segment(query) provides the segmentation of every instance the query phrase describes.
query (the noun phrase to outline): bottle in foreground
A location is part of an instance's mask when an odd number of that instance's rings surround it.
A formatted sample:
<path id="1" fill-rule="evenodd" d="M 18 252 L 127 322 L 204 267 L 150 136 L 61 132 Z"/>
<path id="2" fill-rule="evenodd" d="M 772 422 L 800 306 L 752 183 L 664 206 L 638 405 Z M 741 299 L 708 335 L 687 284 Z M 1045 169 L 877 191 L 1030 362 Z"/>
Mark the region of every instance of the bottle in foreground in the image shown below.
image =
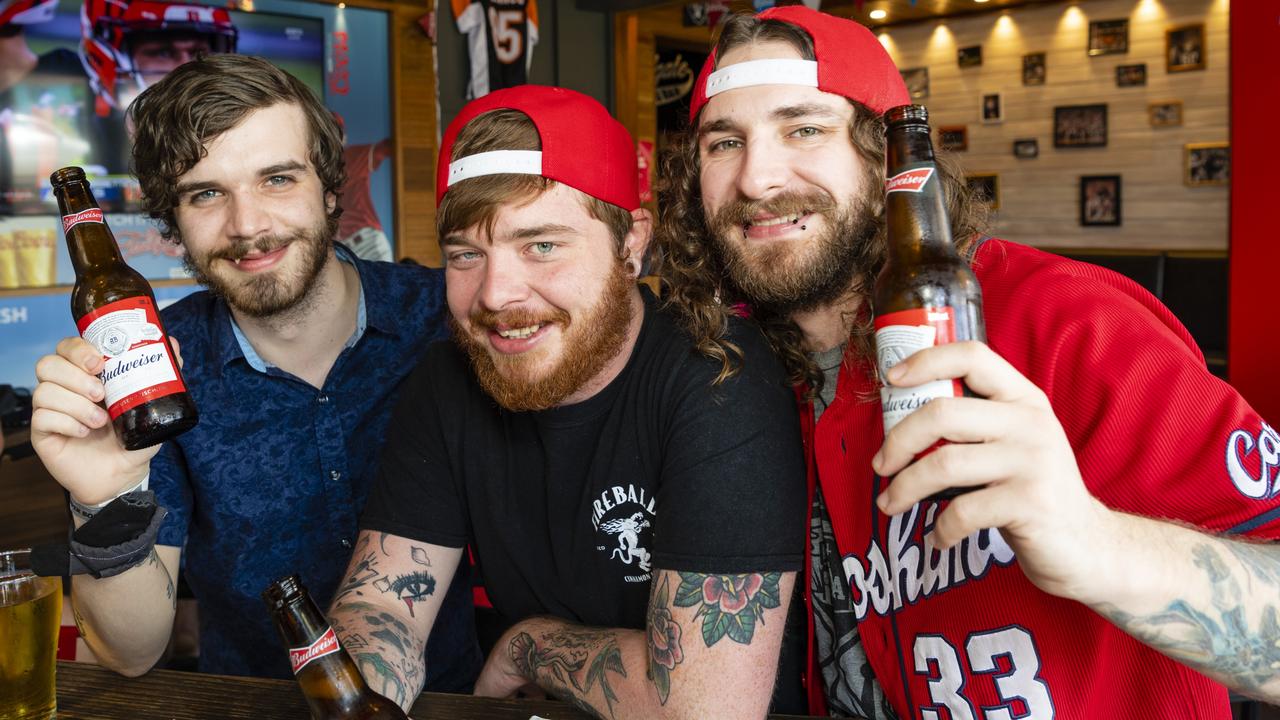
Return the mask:
<path id="1" fill-rule="evenodd" d="M 105 365 L 99 377 L 104 381 L 107 409 L 119 438 L 127 449 L 135 450 L 155 445 L 192 428 L 197 422 L 197 410 L 188 393 L 159 316 L 154 294 L 146 279 L 124 262 L 117 244 L 92 193 L 83 169 L 69 166 L 53 173 L 50 179 L 59 205 L 68 248 L 77 277 L 70 305 L 81 336 L 102 353 Z"/>
<path id="2" fill-rule="evenodd" d="M 952 241 L 950 225 L 931 140 L 926 108 L 917 104 L 891 108 L 885 115 L 887 142 L 886 214 L 888 249 L 887 260 L 874 285 L 873 298 L 875 339 L 885 434 L 910 413 L 937 398 L 972 395 L 960 380 L 940 380 L 913 387 L 891 387 L 885 379 L 887 370 L 919 350 L 936 345 L 973 340 L 986 342 L 980 285 L 968 264 L 960 257 Z M 931 501 L 958 496 L 963 489 L 948 489 L 932 496 Z"/>
<path id="3" fill-rule="evenodd" d="M 313 720 L 369 719 L 407 720 L 405 713 L 393 702 L 370 689 L 349 655 L 341 646 L 335 632 L 296 575 L 290 575 L 275 581 L 261 594 L 270 610 L 284 645 L 288 650 L 292 668 L 310 708 Z"/>

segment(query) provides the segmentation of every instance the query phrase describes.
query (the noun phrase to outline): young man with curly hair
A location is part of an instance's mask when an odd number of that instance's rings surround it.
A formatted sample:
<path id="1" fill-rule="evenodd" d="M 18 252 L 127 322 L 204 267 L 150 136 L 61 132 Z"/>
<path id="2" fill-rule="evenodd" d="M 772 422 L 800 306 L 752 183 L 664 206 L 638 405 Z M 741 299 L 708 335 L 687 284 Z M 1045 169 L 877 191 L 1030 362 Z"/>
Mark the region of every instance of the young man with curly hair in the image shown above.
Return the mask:
<path id="1" fill-rule="evenodd" d="M 798 387 L 811 469 L 809 594 L 814 630 L 809 683 L 812 711 L 877 718 L 971 718 L 1230 717 L 1226 687 L 1273 702 L 1280 698 L 1280 547 L 1262 542 L 1280 535 L 1280 437 L 1228 386 L 1210 375 L 1190 335 L 1154 297 L 1119 275 L 985 235 L 982 214 L 945 162 L 937 176 L 947 198 L 953 236 L 983 286 L 989 344 L 961 343 L 923 349 L 888 372 L 887 382 L 904 388 L 958 377 L 979 397 L 934 399 L 884 434 L 872 348 L 870 290 L 885 257 L 883 112 L 911 102 L 899 73 L 871 32 L 859 25 L 797 6 L 729 19 L 695 87 L 689 132 L 664 165 L 659 272 L 700 347 L 721 346 L 724 317 L 734 305 L 748 305 Z M 970 490 L 947 503 L 927 499 L 944 487 Z"/>
<path id="2" fill-rule="evenodd" d="M 436 343 L 410 380 L 395 419 L 346 582 L 329 612 L 341 638 L 363 637 L 385 666 L 416 670 L 403 676 L 407 706 L 416 694 L 421 645 L 439 629 L 438 601 L 469 546 L 496 611 L 510 626 L 495 645 L 476 685 L 476 694 L 507 697 L 535 685 L 604 718 L 749 718 L 767 713 L 778 673 L 798 697 L 798 654 L 781 674 L 778 665 L 795 577 L 803 559 L 804 467 L 792 393 L 759 331 L 736 319 L 724 328 L 743 356 L 732 374 L 694 349 L 679 320 L 637 284 L 650 239 L 651 218 L 638 199 L 635 145 L 627 132 L 598 102 L 559 88 L 524 86 L 495 92 L 467 105 L 445 134 L 437 176 L 438 231 L 445 261 L 453 343 Z"/>
<path id="3" fill-rule="evenodd" d="M 439 270 L 363 261 L 334 241 L 344 169 L 340 133 L 332 114 L 301 82 L 261 58 L 219 54 L 184 64 L 142 93 L 130 109 L 135 131 L 134 162 L 148 212 L 184 251 L 186 265 L 204 289 L 163 310 L 161 318 L 185 357 L 184 378 L 201 415 L 198 426 L 164 445 L 137 451 L 123 450 L 102 407 L 101 354 L 79 337 L 65 340 L 38 364 L 32 428 L 33 444 L 52 476 L 69 491 L 80 523 L 93 507 L 148 481 L 167 514 L 149 561 L 109 578 L 75 577 L 71 599 L 81 631 L 100 663 L 132 676 L 149 670 L 166 649 L 174 619 L 174 586 L 180 562 L 200 608 L 200 670 L 222 674 L 291 677 L 289 660 L 258 594 L 278 577 L 298 572 L 321 603 L 333 596 L 353 547 L 358 513 L 365 499 L 398 388 L 426 346 L 445 332 L 443 279 Z M 469 589 L 461 587 L 446 602 L 447 631 L 433 639 L 426 685 L 437 690 L 467 691 L 481 666 Z"/>

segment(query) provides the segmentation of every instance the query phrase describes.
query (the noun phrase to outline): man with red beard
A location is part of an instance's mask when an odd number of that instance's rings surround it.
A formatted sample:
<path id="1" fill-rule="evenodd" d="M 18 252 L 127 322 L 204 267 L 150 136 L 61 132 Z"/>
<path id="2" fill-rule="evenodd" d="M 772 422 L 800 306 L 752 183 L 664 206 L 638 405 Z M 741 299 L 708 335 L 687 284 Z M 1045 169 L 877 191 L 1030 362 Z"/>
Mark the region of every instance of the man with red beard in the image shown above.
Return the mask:
<path id="1" fill-rule="evenodd" d="M 333 596 L 345 567 L 398 388 L 428 344 L 446 332 L 441 272 L 390 263 L 363 262 L 333 240 L 344 173 L 340 133 L 331 114 L 302 83 L 262 59 L 220 54 L 182 65 L 143 93 L 130 109 L 136 130 L 133 160 L 148 210 L 169 238 L 182 244 L 191 272 L 205 288 L 162 311 L 162 319 L 185 353 L 184 377 L 201 416 L 197 427 L 158 447 L 129 452 L 120 445 L 101 406 L 103 353 L 79 338 L 68 339 L 38 364 L 31 441 L 53 477 L 69 491 L 78 525 L 119 494 L 147 483 L 168 514 L 148 561 L 109 577 L 76 576 L 71 591 L 80 632 L 100 662 L 126 675 L 145 673 L 164 652 L 174 624 L 175 584 L 180 561 L 199 606 L 199 668 L 221 674 L 291 677 L 291 665 L 258 595 L 272 580 L 297 572 L 322 602 Z M 427 686 L 444 691 L 468 691 L 483 660 L 476 640 L 469 588 L 459 588 L 445 603 L 448 632 L 433 637 Z"/>
<path id="2" fill-rule="evenodd" d="M 954 169 L 943 162 L 936 175 L 947 198 L 953 236 L 982 284 L 989 344 L 961 343 L 925 348 L 887 372 L 887 382 L 903 388 L 960 377 L 979 397 L 934 399 L 884 434 L 872 345 L 870 290 L 885 257 L 883 113 L 911 101 L 899 73 L 872 33 L 855 23 L 796 6 L 729 19 L 695 87 L 690 130 L 664 163 L 659 272 L 699 344 L 717 341 L 724 307 L 748 304 L 802 393 L 802 421 L 811 462 L 810 587 L 814 634 L 809 686 L 812 712 L 880 718 L 1230 718 L 1226 686 L 1274 703 L 1280 696 L 1280 547 L 1216 536 L 1271 540 L 1280 534 L 1280 437 L 1230 387 L 1209 375 L 1191 336 L 1155 298 L 1119 275 L 983 235 L 982 207 L 969 201 Z M 950 486 L 972 490 L 947 503 L 926 499 Z M 942 439 L 951 443 L 918 458 Z"/>
<path id="3" fill-rule="evenodd" d="M 368 643 L 363 652 L 377 657 L 362 668 L 395 668 L 408 707 L 420 687 L 421 647 L 440 625 L 435 613 L 467 546 L 474 555 L 495 609 L 510 626 L 491 651 L 474 692 L 504 698 L 533 685 L 605 718 L 763 717 L 770 705 L 802 545 L 796 532 L 804 516 L 803 464 L 792 393 L 761 335 L 738 319 L 728 322 L 719 357 L 733 356 L 730 370 L 693 344 L 675 315 L 637 285 L 650 238 L 650 217 L 638 199 L 635 145 L 599 102 L 559 88 L 523 86 L 492 93 L 467 105 L 445 133 L 437 176 L 438 230 L 444 256 L 454 343 L 433 345 L 411 379 L 393 422 L 377 483 L 362 518 L 356 556 L 329 614 L 340 637 Z M 779 687 L 798 684 L 797 666 Z"/>

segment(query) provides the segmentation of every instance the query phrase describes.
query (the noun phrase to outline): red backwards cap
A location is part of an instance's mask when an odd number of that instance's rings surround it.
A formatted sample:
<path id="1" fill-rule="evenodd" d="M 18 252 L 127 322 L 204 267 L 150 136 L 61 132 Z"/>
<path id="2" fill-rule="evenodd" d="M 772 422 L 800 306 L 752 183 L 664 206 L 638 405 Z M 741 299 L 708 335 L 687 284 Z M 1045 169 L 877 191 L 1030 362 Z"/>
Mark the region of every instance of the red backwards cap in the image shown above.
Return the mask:
<path id="1" fill-rule="evenodd" d="M 812 39 L 816 61 L 767 60 L 737 64 L 717 72 L 714 50 L 703 66 L 694 89 L 690 110 L 690 122 L 695 123 L 700 110 L 713 95 L 733 88 L 765 84 L 796 84 L 809 86 L 854 100 L 881 114 L 894 107 L 911 103 L 910 96 L 895 64 L 869 29 L 856 22 L 798 5 L 772 8 L 758 14 L 758 18 L 786 22 L 805 30 Z"/>
<path id="2" fill-rule="evenodd" d="M 452 184 L 468 178 L 501 173 L 535 174 L 565 184 L 593 197 L 630 211 L 640 208 L 636 149 L 629 133 L 600 103 L 581 93 L 561 88 L 533 85 L 522 85 L 495 91 L 467 104 L 449 126 L 444 136 L 437 167 L 436 199 L 437 207 Z M 479 115 L 499 108 L 521 111 L 532 120 L 540 136 L 542 151 L 496 150 L 451 160 L 454 143 L 462 129 Z"/>

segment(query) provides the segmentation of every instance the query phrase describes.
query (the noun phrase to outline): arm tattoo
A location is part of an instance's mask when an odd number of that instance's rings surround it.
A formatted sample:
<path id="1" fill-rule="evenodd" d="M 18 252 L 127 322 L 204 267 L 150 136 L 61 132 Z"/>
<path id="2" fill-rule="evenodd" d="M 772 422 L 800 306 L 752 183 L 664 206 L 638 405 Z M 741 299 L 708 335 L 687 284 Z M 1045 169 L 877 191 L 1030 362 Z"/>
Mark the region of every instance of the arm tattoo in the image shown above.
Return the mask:
<path id="1" fill-rule="evenodd" d="M 551 690 L 586 712 L 596 715 L 601 713 L 585 700 L 597 685 L 604 697 L 610 718 L 614 717 L 614 703 L 619 700 L 610 683 L 608 672 L 616 673 L 625 678 L 627 675 L 615 634 L 607 631 L 573 628 L 564 628 L 555 631 L 542 633 L 540 646 L 528 632 L 520 632 L 509 642 L 508 651 L 515 666 L 525 677 L 536 680 L 541 676 L 554 681 L 556 687 Z"/>
<path id="2" fill-rule="evenodd" d="M 382 592 L 392 594 L 405 603 L 410 617 L 414 617 L 414 603 L 434 594 L 436 587 L 436 581 L 430 573 L 423 571 L 418 571 L 393 578 L 382 578 L 375 582 L 374 586 Z"/>
<path id="3" fill-rule="evenodd" d="M 669 584 L 665 576 L 662 584 L 651 602 L 647 618 L 648 678 L 654 685 L 661 704 L 665 705 L 670 693 L 670 674 L 683 659 L 683 653 L 681 645 L 682 627 L 673 620 L 670 608 L 669 595 Z"/>
<path id="4" fill-rule="evenodd" d="M 176 608 L 176 591 L 173 579 L 159 557 L 157 552 L 153 547 L 148 557 L 148 564 L 159 567 L 166 579 L 166 596 L 169 600 L 172 607 Z"/>
<path id="5" fill-rule="evenodd" d="M 394 615 L 383 611 L 371 603 L 360 601 L 335 603 L 333 611 L 348 613 L 353 627 L 348 628 L 347 623 L 333 622 L 334 629 L 373 690 L 402 706 L 415 697 L 421 688 L 422 676 L 420 669 L 425 645 L 416 641 L 408 626 Z"/>
<path id="6" fill-rule="evenodd" d="M 343 617 L 346 622 L 337 622 L 333 626 L 372 689 L 402 706 L 409 704 L 421 689 L 425 676 L 423 667 L 425 643 L 417 639 L 408 625 L 397 616 L 368 601 L 378 593 L 390 595 L 404 603 L 410 617 L 414 617 L 415 603 L 434 595 L 437 581 L 426 569 L 432 566 L 425 548 L 410 547 L 410 559 L 422 569 L 395 577 L 384 574 L 379 566 L 385 551 L 386 533 L 379 533 L 377 547 L 372 547 L 371 534 L 364 535 L 354 550 L 355 562 L 335 596 L 331 613 Z"/>
<path id="7" fill-rule="evenodd" d="M 393 667 L 380 655 L 376 653 L 354 653 L 353 658 L 361 672 L 369 681 L 370 688 L 400 705 L 407 696 L 405 683 Z"/>
<path id="8" fill-rule="evenodd" d="M 1098 610 L 1123 630 L 1175 659 L 1226 679 L 1243 693 L 1263 697 L 1264 686 L 1274 686 L 1280 670 L 1280 547 L 1225 540 L 1220 543 L 1201 542 L 1192 549 L 1194 564 L 1206 574 L 1212 589 L 1211 608 L 1197 607 L 1184 600 L 1175 600 L 1159 613 L 1142 616 L 1126 613 L 1112 605 L 1101 606 Z M 1251 626 L 1250 600 L 1261 605 L 1256 627 Z M 1246 576 L 1241 578 L 1237 565 L 1245 569 Z"/>
<path id="9" fill-rule="evenodd" d="M 377 568 L 378 560 L 375 553 L 368 549 L 368 536 L 364 536 L 358 541 L 353 553 L 353 557 L 360 557 L 359 562 L 352 568 L 335 594 L 335 602 L 350 594 L 363 595 L 360 591 L 379 575 Z M 381 533 L 384 539 L 386 534 Z"/>
<path id="10" fill-rule="evenodd" d="M 674 597 L 674 605 L 678 607 L 696 607 L 695 620 L 702 618 L 702 636 L 706 646 L 710 647 L 727 635 L 732 641 L 745 645 L 751 644 L 757 622 L 764 625 L 764 609 L 779 608 L 781 601 L 779 587 L 781 572 L 725 575 L 679 572 L 681 580 Z"/>

